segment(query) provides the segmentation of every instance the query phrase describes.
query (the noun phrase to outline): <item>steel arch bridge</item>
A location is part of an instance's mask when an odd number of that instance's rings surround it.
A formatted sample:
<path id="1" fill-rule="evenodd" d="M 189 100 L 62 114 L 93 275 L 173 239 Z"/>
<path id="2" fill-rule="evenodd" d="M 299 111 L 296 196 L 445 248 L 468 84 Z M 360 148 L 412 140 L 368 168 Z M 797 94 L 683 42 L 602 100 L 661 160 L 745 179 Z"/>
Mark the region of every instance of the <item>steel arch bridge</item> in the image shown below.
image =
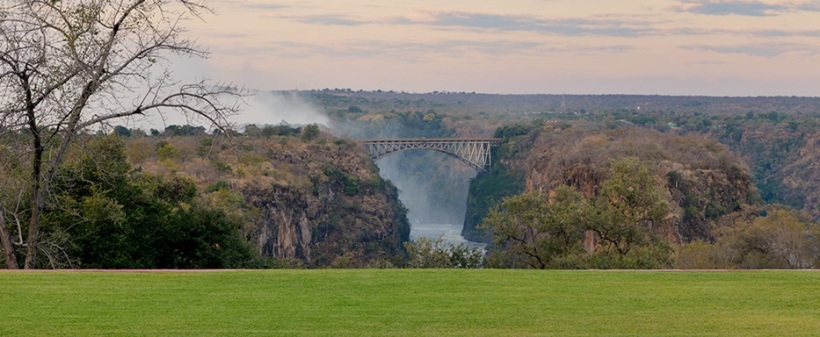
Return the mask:
<path id="1" fill-rule="evenodd" d="M 391 154 L 402 151 L 416 149 L 427 149 L 442 152 L 458 159 L 464 162 L 478 171 L 486 171 L 486 168 L 491 166 L 491 148 L 501 143 L 502 139 L 494 138 L 406 138 L 402 139 L 373 139 L 363 140 L 363 143 L 374 161 Z"/>

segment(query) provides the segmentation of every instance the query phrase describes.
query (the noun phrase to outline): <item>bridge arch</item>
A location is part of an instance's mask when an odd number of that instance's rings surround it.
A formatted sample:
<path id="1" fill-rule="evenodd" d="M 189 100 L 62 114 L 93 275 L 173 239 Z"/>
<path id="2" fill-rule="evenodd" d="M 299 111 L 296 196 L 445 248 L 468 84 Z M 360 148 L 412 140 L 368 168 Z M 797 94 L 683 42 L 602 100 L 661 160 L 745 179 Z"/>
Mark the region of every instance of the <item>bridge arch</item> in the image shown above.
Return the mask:
<path id="1" fill-rule="evenodd" d="M 370 155 L 373 160 L 377 160 L 388 155 L 406 150 L 421 149 L 427 149 L 444 153 L 454 157 L 464 162 L 478 171 L 484 171 L 491 166 L 491 148 L 501 143 L 502 139 L 492 138 L 407 138 L 403 139 L 370 139 L 363 142 Z"/>

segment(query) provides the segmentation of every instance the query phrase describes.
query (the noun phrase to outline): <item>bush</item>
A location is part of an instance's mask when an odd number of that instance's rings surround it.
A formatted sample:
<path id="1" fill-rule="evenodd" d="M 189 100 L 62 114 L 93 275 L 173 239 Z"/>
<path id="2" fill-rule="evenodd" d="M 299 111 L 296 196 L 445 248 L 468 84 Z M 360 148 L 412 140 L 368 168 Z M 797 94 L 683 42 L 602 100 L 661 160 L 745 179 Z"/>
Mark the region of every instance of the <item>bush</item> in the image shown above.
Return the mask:
<path id="1" fill-rule="evenodd" d="M 157 155 L 160 160 L 165 161 L 171 161 L 177 159 L 181 156 L 181 152 L 177 148 L 172 145 L 166 143 L 159 146 L 156 150 Z"/>
<path id="2" fill-rule="evenodd" d="M 404 243 L 405 250 L 407 251 L 408 259 L 405 265 L 406 268 L 481 268 L 484 254 L 481 249 L 475 248 L 472 249 L 463 244 L 455 245 L 446 245 L 441 237 L 434 241 L 428 238 L 421 237 L 414 241 L 408 241 Z"/>
<path id="3" fill-rule="evenodd" d="M 309 142 L 315 139 L 320 135 L 320 131 L 318 125 L 314 123 L 314 124 L 307 125 L 302 132 L 302 136 L 301 138 L 303 142 Z"/>
<path id="4" fill-rule="evenodd" d="M 690 269 L 733 268 L 756 269 L 787 269 L 814 268 L 820 265 L 820 225 L 812 223 L 797 211 L 780 207 L 775 207 L 751 221 L 719 229 L 717 240 L 713 244 L 699 241 L 684 245 L 678 249 L 676 267 Z"/>

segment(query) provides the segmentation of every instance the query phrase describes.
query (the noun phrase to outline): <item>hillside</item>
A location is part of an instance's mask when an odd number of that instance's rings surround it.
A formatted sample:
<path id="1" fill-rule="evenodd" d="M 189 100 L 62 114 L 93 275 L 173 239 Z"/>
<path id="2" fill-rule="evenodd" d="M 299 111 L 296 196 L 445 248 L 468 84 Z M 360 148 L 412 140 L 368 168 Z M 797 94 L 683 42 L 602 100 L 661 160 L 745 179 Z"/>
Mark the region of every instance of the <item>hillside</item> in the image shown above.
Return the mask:
<path id="1" fill-rule="evenodd" d="M 635 172 L 650 171 L 652 188 L 667 206 L 662 220 L 642 222 L 662 241 L 681 255 L 684 267 L 749 268 L 816 267 L 818 222 L 820 214 L 820 99 L 792 97 L 726 98 L 706 97 L 517 95 L 490 95 L 466 93 L 437 93 L 421 94 L 327 90 L 289 94 L 289 98 L 319 104 L 329 118 L 326 130 L 313 125 L 247 125 L 239 132 L 206 134 L 204 127 L 187 125 L 146 132 L 120 126 L 94 134 L 81 134 L 60 168 L 44 212 L 43 251 L 36 265 L 51 268 L 180 268 L 405 266 L 409 222 L 463 224 L 465 238 L 488 242 L 490 237 L 475 229 L 504 197 L 536 192 L 546 202 L 564 185 L 579 193 L 596 207 L 607 204 L 601 192 L 613 178 L 615 163 L 632 165 Z M 480 173 L 442 153 L 420 150 L 400 152 L 373 163 L 354 138 L 461 137 L 504 137 L 504 143 L 493 151 L 494 168 Z M 28 212 L 18 201 L 25 199 L 28 154 L 16 150 L 16 142 L 28 142 L 30 135 L 19 132 L 0 144 L 4 205 L 18 205 L 3 209 L 10 238 L 21 237 L 24 228 L 18 220 Z M 671 254 L 668 259 L 655 266 L 671 266 Z"/>
<path id="2" fill-rule="evenodd" d="M 727 214 L 759 205 L 761 201 L 753 184 L 751 175 L 740 159 L 724 146 L 712 140 L 691 136 L 679 136 L 626 125 L 612 129 L 596 123 L 576 122 L 572 123 L 553 123 L 499 130 L 498 136 L 506 136 L 505 142 L 494 152 L 498 163 L 491 173 L 479 175 L 472 183 L 464 234 L 474 239 L 481 239 L 484 235 L 475 228 L 484 217 L 488 205 L 495 205 L 503 196 L 532 191 L 538 191 L 549 194 L 559 186 L 568 185 L 589 198 L 598 195 L 602 182 L 607 178 L 607 169 L 611 161 L 631 157 L 650 169 L 657 188 L 671 208 L 665 216 L 662 226 L 655 227 L 655 231 L 671 244 L 687 243 L 696 240 L 713 240 L 716 220 Z M 518 184 L 511 184 L 496 178 L 504 175 Z M 510 130 L 517 132 L 504 134 Z"/>
<path id="3" fill-rule="evenodd" d="M 603 123 L 611 127 L 630 124 L 677 135 L 693 134 L 697 137 L 706 137 L 724 144 L 734 151 L 749 169 L 755 183 L 765 203 L 779 203 L 808 211 L 815 220 L 820 220 L 820 154 L 818 144 L 820 137 L 820 97 L 720 97 L 686 96 L 598 95 L 501 95 L 455 92 L 412 93 L 383 91 L 353 91 L 347 89 L 300 91 L 300 96 L 322 108 L 331 118 L 332 123 L 354 119 L 373 128 L 386 126 L 393 129 L 401 127 L 401 123 L 385 123 L 395 119 L 391 117 L 403 112 L 433 113 L 440 118 L 443 126 L 450 129 L 454 135 L 488 137 L 499 127 L 516 123 L 528 124 L 532 121 L 589 121 Z M 370 137 L 368 133 L 360 134 L 343 128 L 335 131 L 354 137 Z"/>
<path id="4" fill-rule="evenodd" d="M 132 137 L 127 142 L 129 162 L 137 169 L 163 176 L 183 176 L 192 179 L 201 190 L 208 191 L 209 198 L 216 204 L 234 202 L 226 207 L 243 222 L 242 235 L 253 244 L 260 255 L 286 261 L 289 265 L 319 266 L 357 266 L 400 263 L 401 244 L 409 235 L 406 211 L 398 201 L 396 188 L 382 179 L 372 162 L 356 144 L 321 133 L 313 139 L 300 138 L 298 129 L 286 132 L 290 127 L 277 125 L 275 132 L 286 135 L 272 134 L 274 128 L 265 129 L 266 134 L 249 132 L 231 138 L 208 136 Z"/>

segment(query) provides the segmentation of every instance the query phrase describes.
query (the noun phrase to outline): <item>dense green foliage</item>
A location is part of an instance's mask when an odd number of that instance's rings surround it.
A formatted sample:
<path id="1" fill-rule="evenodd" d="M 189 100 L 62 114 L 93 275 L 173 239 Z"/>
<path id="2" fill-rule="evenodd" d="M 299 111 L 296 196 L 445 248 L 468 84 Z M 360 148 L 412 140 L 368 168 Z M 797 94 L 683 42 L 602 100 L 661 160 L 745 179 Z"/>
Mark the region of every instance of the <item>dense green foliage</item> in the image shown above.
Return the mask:
<path id="1" fill-rule="evenodd" d="M 496 163 L 489 172 L 485 172 L 479 173 L 477 177 L 471 181 L 467 198 L 467 205 L 462 234 L 465 238 L 477 241 L 486 241 L 490 238 L 480 229 L 475 228 L 475 225 L 480 223 L 487 213 L 495 207 L 500 202 L 502 198 L 520 193 L 524 189 L 523 184 L 523 178 L 513 170 L 509 169 L 502 163 Z M 493 153 L 499 153 L 494 148 Z"/>
<path id="2" fill-rule="evenodd" d="M 444 122 L 444 116 L 431 109 L 426 111 L 408 111 L 398 112 L 394 111 L 378 113 L 363 116 L 359 113 L 351 113 L 346 110 L 328 114 L 332 119 L 332 126 L 335 132 L 355 138 L 402 138 L 425 137 L 430 138 L 454 136 L 454 130 L 446 126 Z"/>
<path id="3" fill-rule="evenodd" d="M 388 336 L 659 336 L 815 336 L 820 329 L 820 273 L 777 271 L 739 272 L 639 272 L 483 270 L 276 270 L 268 271 L 234 271 L 187 273 L 0 272 L 2 304 L 0 336 L 238 336 L 283 336 Z"/>
<path id="4" fill-rule="evenodd" d="M 493 235 L 493 242 L 496 246 L 488 258 L 490 268 L 519 267 L 540 269 L 566 267 L 566 260 L 575 258 L 584 254 L 582 243 L 585 227 L 584 221 L 591 216 L 588 203 L 580 194 L 565 187 L 556 191 L 555 195 L 548 200 L 546 195 L 536 192 L 527 193 L 503 199 L 498 208 L 490 212 L 484 220 L 480 228 Z"/>
<path id="5" fill-rule="evenodd" d="M 254 266 L 255 254 L 250 246 L 239 234 L 240 223 L 233 222 L 221 209 L 211 207 L 202 200 L 196 186 L 191 180 L 181 177 L 167 179 L 142 172 L 133 172 L 126 160 L 123 141 L 116 136 L 89 138 L 84 152 L 76 158 L 67 162 L 55 185 L 56 199 L 44 213 L 45 257 L 41 267 L 118 268 L 233 268 Z"/>
<path id="6" fill-rule="evenodd" d="M 768 203 L 781 203 L 800 209 L 807 207 L 807 194 L 814 195 L 817 187 L 815 182 L 807 178 L 818 173 L 808 163 L 817 159 L 818 153 L 813 152 L 820 128 L 820 120 L 817 113 L 808 113 L 804 111 L 784 111 L 741 111 L 737 113 L 683 113 L 671 111 L 654 111 L 650 113 L 635 111 L 623 111 L 597 114 L 593 118 L 603 118 L 622 119 L 646 127 L 670 132 L 704 134 L 717 139 L 748 158 L 761 196 Z M 809 185 L 794 184 L 794 180 L 805 180 Z"/>
<path id="7" fill-rule="evenodd" d="M 661 196 L 650 170 L 638 162 L 635 157 L 623 160 L 613 161 L 610 166 L 609 178 L 603 182 L 601 189 L 595 200 L 594 207 L 595 211 L 594 224 L 588 229 L 595 232 L 600 239 L 600 244 L 605 252 L 627 255 L 633 249 L 648 246 L 663 245 L 650 229 L 659 225 L 661 221 L 667 214 L 669 206 Z M 657 266 L 663 266 L 662 262 Z"/>
<path id="8" fill-rule="evenodd" d="M 592 200 L 588 200 L 580 193 L 567 186 L 558 187 L 549 197 L 538 192 L 531 192 L 503 199 L 497 210 L 490 212 L 481 225 L 482 229 L 492 234 L 496 248 L 488 258 L 490 267 L 565 268 L 658 268 L 671 266 L 670 250 L 667 244 L 656 236 L 652 228 L 658 226 L 667 211 L 667 205 L 657 192 L 649 170 L 632 159 L 611 162 L 608 180 L 603 182 L 600 193 Z M 586 236 L 587 231 L 595 234 Z"/>
<path id="9" fill-rule="evenodd" d="M 533 127 L 516 124 L 499 127 L 493 137 L 505 139 L 500 145 L 491 149 L 494 163 L 489 172 L 480 172 L 475 178 L 470 181 L 469 192 L 467 199 L 463 230 L 462 235 L 469 240 L 489 242 L 492 237 L 477 227 L 489 212 L 497 206 L 503 198 L 521 193 L 525 190 L 525 173 L 522 167 L 515 162 L 516 158 L 532 149 L 532 138 L 527 134 L 533 131 Z"/>
<path id="10" fill-rule="evenodd" d="M 405 209 L 398 200 L 398 189 L 378 176 L 377 169 L 356 143 L 330 136 L 314 124 L 303 128 L 287 126 L 247 126 L 244 134 L 236 133 L 232 138 L 206 135 L 196 127 L 175 126 L 149 137 L 143 132 L 119 127 L 109 136 L 85 134 L 76 147 L 69 149 L 68 158 L 56 175 L 53 198 L 49 199 L 44 215 L 41 253 L 36 266 L 51 268 L 221 268 L 285 266 L 298 267 L 402 266 L 405 255 L 402 243 L 408 240 L 410 228 Z M 14 161 L 3 162 L 2 172 L 14 172 L 15 176 L 6 175 L 0 188 L 0 198 L 21 198 L 14 190 L 17 176 L 26 174 Z M 20 231 L 16 217 L 22 212 L 4 214 L 16 222 L 6 225 L 15 239 Z"/>
<path id="11" fill-rule="evenodd" d="M 493 137 L 496 138 L 508 139 L 513 137 L 525 135 L 532 131 L 532 127 L 527 125 L 519 124 L 512 124 L 499 127 L 496 131 Z"/>
<path id="12" fill-rule="evenodd" d="M 201 135 L 205 134 L 206 129 L 202 126 L 196 126 L 185 124 L 187 125 L 170 125 L 166 127 L 163 133 L 164 136 L 190 136 Z"/>
<path id="13" fill-rule="evenodd" d="M 319 136 L 320 132 L 318 125 L 314 123 L 314 124 L 307 125 L 302 132 L 302 134 L 301 138 L 303 142 L 307 142 L 311 141 L 315 139 Z"/>

